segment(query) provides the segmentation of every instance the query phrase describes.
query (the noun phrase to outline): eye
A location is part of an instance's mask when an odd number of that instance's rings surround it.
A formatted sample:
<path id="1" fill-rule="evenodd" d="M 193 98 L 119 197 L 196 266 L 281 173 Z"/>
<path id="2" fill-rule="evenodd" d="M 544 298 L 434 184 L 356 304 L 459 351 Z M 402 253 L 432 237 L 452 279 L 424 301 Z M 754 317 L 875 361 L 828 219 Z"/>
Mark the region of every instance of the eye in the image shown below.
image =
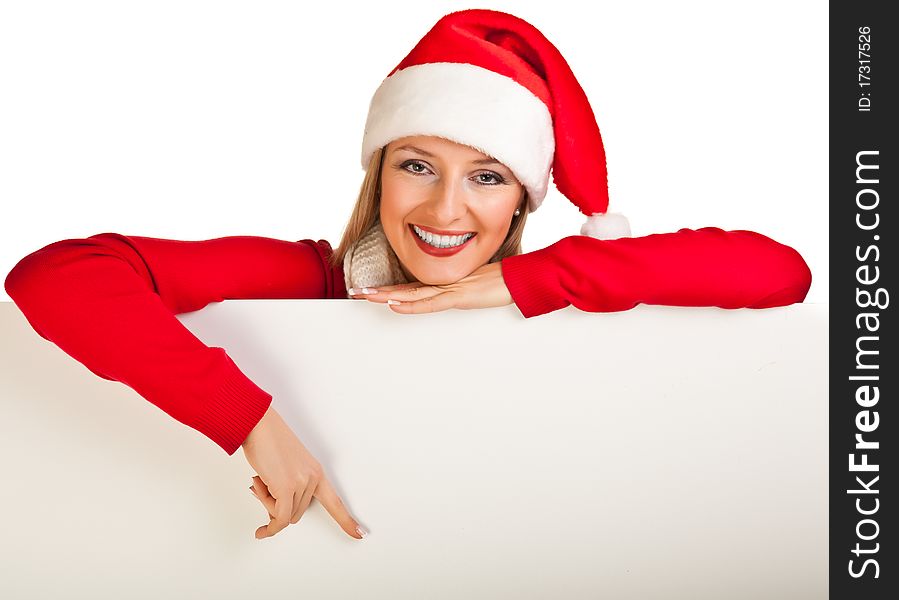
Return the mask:
<path id="1" fill-rule="evenodd" d="M 430 171 L 425 165 L 425 164 L 419 161 L 410 159 L 404 162 L 400 165 L 400 168 L 406 171 L 416 175 L 420 175 Z"/>
<path id="2" fill-rule="evenodd" d="M 477 179 L 478 183 L 489 185 L 497 185 L 505 183 L 505 180 L 499 175 L 493 172 L 483 172 L 475 176 Z"/>

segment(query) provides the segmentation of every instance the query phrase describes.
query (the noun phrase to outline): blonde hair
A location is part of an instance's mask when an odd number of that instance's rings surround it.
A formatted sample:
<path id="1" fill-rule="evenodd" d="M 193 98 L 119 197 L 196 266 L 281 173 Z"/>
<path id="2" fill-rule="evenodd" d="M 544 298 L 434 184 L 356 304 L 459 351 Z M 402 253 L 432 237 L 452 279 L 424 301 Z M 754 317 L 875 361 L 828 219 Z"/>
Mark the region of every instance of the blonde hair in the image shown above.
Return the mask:
<path id="1" fill-rule="evenodd" d="M 344 258 L 350 250 L 367 232 L 379 218 L 381 175 L 386 146 L 375 151 L 371 158 L 355 205 L 339 244 L 329 258 L 329 262 L 332 267 L 342 267 Z M 504 241 L 488 263 L 493 263 L 509 256 L 522 254 L 521 241 L 528 212 L 528 199 L 526 190 L 524 190 L 518 207 L 521 214 L 515 216 Z"/>

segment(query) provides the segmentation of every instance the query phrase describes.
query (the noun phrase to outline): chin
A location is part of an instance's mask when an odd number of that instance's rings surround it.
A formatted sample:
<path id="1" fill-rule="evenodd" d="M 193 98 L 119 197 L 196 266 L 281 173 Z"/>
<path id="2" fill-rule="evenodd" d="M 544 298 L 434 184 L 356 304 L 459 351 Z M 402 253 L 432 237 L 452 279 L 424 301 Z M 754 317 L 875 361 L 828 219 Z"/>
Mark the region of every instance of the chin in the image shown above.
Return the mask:
<path id="1" fill-rule="evenodd" d="M 456 282 L 470 274 L 472 270 L 456 269 L 454 273 L 441 269 L 438 273 L 426 268 L 423 273 L 418 270 L 409 269 L 419 282 L 427 285 L 438 286 L 451 284 Z"/>

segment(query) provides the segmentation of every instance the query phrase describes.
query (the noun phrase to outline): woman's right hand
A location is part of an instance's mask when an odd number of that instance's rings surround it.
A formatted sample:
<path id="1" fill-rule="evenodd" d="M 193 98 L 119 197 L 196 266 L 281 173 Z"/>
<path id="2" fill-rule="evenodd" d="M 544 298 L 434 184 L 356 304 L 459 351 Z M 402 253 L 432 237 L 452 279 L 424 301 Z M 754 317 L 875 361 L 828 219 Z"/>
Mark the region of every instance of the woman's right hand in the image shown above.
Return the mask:
<path id="1" fill-rule="evenodd" d="M 361 540 L 367 533 L 350 514 L 324 475 L 322 467 L 300 441 L 278 413 L 270 406 L 266 412 L 242 444 L 246 459 L 259 475 L 253 478 L 254 484 L 250 489 L 266 508 L 271 519 L 268 525 L 259 527 L 256 531 L 255 538 L 260 539 L 273 536 L 289 524 L 296 524 L 309 505 L 314 495 L 348 535 Z"/>

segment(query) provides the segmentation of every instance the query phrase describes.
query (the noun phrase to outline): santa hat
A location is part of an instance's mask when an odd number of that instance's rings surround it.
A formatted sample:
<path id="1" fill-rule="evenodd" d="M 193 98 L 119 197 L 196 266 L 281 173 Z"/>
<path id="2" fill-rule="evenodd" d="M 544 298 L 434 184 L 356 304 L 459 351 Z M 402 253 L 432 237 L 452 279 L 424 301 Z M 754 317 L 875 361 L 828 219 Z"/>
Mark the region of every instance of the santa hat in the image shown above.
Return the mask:
<path id="1" fill-rule="evenodd" d="M 587 217 L 580 234 L 605 239 L 630 236 L 628 220 L 621 214 L 608 213 L 608 188 L 605 152 L 595 117 L 585 94 L 559 50 L 534 26 L 513 15 L 491 10 L 473 9 L 451 13 L 441 18 L 379 86 L 371 101 L 363 139 L 361 162 L 365 170 L 373 153 L 393 140 L 412 135 L 433 135 L 471 146 L 507 165 L 528 191 L 530 213 L 538 209 L 546 194 L 550 172 L 557 188 Z"/>

